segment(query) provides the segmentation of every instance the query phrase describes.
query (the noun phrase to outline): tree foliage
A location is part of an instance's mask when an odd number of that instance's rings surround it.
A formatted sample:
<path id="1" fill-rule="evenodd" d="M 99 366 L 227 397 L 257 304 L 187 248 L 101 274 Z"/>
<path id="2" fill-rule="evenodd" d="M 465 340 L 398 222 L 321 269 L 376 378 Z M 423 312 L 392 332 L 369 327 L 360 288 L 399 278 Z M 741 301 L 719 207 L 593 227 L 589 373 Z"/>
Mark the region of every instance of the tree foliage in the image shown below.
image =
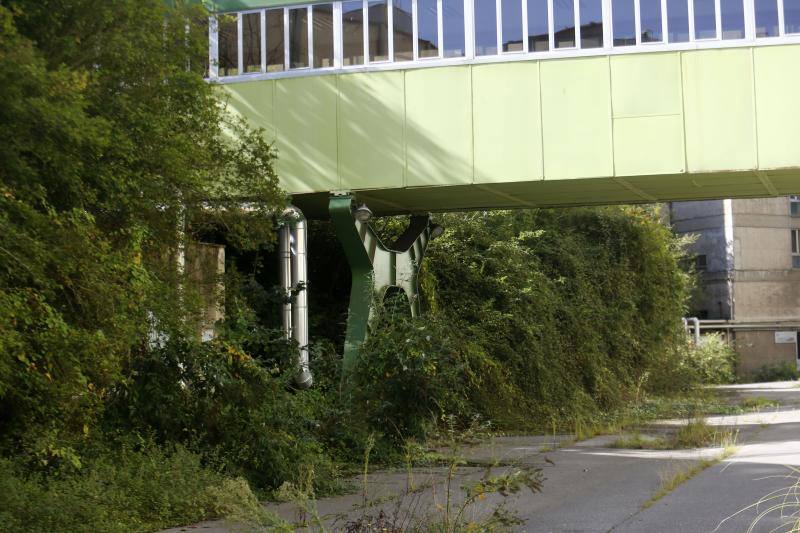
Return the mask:
<path id="1" fill-rule="evenodd" d="M 175 259 L 185 240 L 211 227 L 224 228 L 230 245 L 244 248 L 268 245 L 273 238 L 270 213 L 283 201 L 272 165 L 274 154 L 260 133 L 252 130 L 225 109 L 223 92 L 201 78 L 207 52 L 206 16 L 200 7 L 167 7 L 161 0 L 45 1 L 8 0 L 0 4 L 0 116 L 4 134 L 0 149 L 0 430 L 6 449 L 26 449 L 46 459 L 59 451 L 59 438 L 90 433 L 106 400 L 126 385 L 126 362 L 147 350 L 148 339 L 155 328 L 176 338 L 192 330 L 193 309 L 188 280 L 182 278 Z"/>

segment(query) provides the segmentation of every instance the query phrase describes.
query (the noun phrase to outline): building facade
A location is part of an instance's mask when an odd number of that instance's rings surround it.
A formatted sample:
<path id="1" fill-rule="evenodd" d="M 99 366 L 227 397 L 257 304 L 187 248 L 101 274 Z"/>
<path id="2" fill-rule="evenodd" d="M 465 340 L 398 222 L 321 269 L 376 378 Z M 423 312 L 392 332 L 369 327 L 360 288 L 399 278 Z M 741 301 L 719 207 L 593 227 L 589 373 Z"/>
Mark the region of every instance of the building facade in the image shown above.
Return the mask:
<path id="1" fill-rule="evenodd" d="M 719 331 L 736 344 L 740 357 L 740 373 L 746 374 L 765 366 L 786 362 L 800 367 L 800 246 L 800 196 L 774 198 L 675 202 L 669 206 L 671 224 L 676 233 L 697 235 L 691 249 L 694 265 L 699 274 L 699 285 L 692 301 L 690 313 L 700 319 L 702 332 Z"/>

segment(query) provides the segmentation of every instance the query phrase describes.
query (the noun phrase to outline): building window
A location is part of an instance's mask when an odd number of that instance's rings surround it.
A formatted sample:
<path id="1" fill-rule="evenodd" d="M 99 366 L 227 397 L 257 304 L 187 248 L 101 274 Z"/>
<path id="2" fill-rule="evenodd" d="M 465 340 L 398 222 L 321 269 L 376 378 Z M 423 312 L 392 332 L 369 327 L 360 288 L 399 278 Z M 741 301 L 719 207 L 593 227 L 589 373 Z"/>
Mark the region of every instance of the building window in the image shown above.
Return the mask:
<path id="1" fill-rule="evenodd" d="M 800 229 L 792 229 L 791 232 L 791 241 L 792 263 L 793 268 L 800 268 Z"/>
<path id="2" fill-rule="evenodd" d="M 527 0 L 528 34 L 528 50 L 532 52 L 549 50 L 548 8 L 548 4 L 547 0 Z"/>
<path id="3" fill-rule="evenodd" d="M 243 59 L 243 73 L 261 72 L 261 13 L 248 13 L 242 15 L 242 29 L 243 35 L 242 39 Z"/>
<path id="4" fill-rule="evenodd" d="M 699 255 L 695 256 L 695 269 L 699 272 L 707 270 L 707 257 L 704 253 Z"/>
<path id="5" fill-rule="evenodd" d="M 212 16 L 210 28 L 210 73 L 212 77 L 228 77 L 259 73 L 271 74 L 288 69 L 326 69 L 405 61 L 421 64 L 428 58 L 459 60 L 514 53 L 520 56 L 569 48 L 568 55 L 582 55 L 582 51 L 606 47 L 610 54 L 615 48 L 636 47 L 636 51 L 657 50 L 671 44 L 704 40 L 755 40 L 775 37 L 796 39 L 800 32 L 800 0 L 584 0 L 329 0 L 305 5 L 287 0 L 285 7 L 243 11 Z M 754 35 L 745 35 L 745 20 L 754 23 Z M 793 203 L 793 215 L 800 217 L 800 208 Z"/>
<path id="6" fill-rule="evenodd" d="M 418 58 L 424 58 L 439 57 L 439 47 L 438 4 L 437 0 L 417 0 L 417 4 Z"/>
<path id="7" fill-rule="evenodd" d="M 663 41 L 662 23 L 661 0 L 640 0 L 641 38 L 641 42 L 645 43 L 652 42 L 659 42 Z"/>
<path id="8" fill-rule="evenodd" d="M 495 2 L 488 2 L 484 0 L 475 0 L 474 5 L 474 15 L 475 25 L 474 29 L 475 47 L 475 56 L 492 55 L 497 54 L 497 31 L 496 6 Z"/>
<path id="9" fill-rule="evenodd" d="M 235 15 L 223 15 L 218 18 L 218 76 L 231 76 L 239 74 L 238 59 L 238 17 Z"/>
<path id="10" fill-rule="evenodd" d="M 688 0 L 667 0 L 668 42 L 672 43 L 685 42 L 690 42 L 689 21 Z"/>
<path id="11" fill-rule="evenodd" d="M 356 65 L 362 65 L 364 62 L 363 6 L 361 0 L 342 2 L 343 65 L 347 66 Z"/>
<path id="12" fill-rule="evenodd" d="M 317 4 L 312 7 L 313 37 L 313 59 L 315 68 L 326 68 L 334 66 L 333 51 L 333 11 L 332 4 Z"/>
<path id="13" fill-rule="evenodd" d="M 284 38 L 283 9 L 266 10 L 266 46 L 267 72 L 274 72 L 283 71 L 285 67 Z"/>
<path id="14" fill-rule="evenodd" d="M 393 27 L 394 61 L 410 61 L 414 59 L 413 54 L 413 15 L 412 0 L 393 0 Z"/>
<path id="15" fill-rule="evenodd" d="M 790 196 L 790 212 L 791 216 L 796 217 L 800 217 L 800 196 Z"/>
<path id="16" fill-rule="evenodd" d="M 290 62 L 290 68 L 305 68 L 309 66 L 308 31 L 308 8 L 289 9 L 289 40 Z"/>
<path id="17" fill-rule="evenodd" d="M 516 52 L 523 51 L 522 4 L 520 0 L 501 0 L 502 38 L 502 52 Z"/>
<path id="18" fill-rule="evenodd" d="M 370 0 L 368 3 L 368 13 L 369 41 L 368 45 L 369 49 L 369 62 L 381 62 L 390 60 L 388 48 L 389 46 L 389 35 L 388 8 L 386 0 Z"/>

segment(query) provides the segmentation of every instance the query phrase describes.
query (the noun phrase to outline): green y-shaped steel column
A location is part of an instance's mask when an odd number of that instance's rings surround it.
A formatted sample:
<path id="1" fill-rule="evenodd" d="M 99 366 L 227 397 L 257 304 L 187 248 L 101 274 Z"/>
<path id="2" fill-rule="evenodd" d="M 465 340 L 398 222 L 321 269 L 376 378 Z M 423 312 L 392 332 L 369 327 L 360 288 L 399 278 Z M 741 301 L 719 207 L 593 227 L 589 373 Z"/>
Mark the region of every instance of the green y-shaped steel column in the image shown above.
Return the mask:
<path id="1" fill-rule="evenodd" d="M 428 243 L 431 237 L 430 216 L 411 216 L 409 225 L 402 235 L 389 247 L 383 244 L 368 223 L 354 219 L 352 194 L 332 195 L 329 201 L 329 211 L 338 237 L 344 249 L 352 274 L 352 283 L 344 351 L 343 368 L 344 376 L 348 375 L 357 360 L 359 347 L 366 337 L 374 302 L 382 301 L 387 291 L 393 287 L 401 288 L 409 299 L 412 317 L 419 314 L 418 272 Z"/>

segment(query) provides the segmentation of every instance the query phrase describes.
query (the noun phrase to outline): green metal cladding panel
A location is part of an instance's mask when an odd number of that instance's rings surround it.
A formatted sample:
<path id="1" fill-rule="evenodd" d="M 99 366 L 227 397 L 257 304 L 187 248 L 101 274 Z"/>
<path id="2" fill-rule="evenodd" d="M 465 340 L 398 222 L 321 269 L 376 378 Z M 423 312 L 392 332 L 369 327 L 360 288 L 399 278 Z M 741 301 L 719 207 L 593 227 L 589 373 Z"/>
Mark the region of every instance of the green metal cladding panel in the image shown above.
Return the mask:
<path id="1" fill-rule="evenodd" d="M 610 57 L 613 117 L 614 161 L 616 176 L 628 176 L 681 173 L 685 171 L 684 135 L 681 76 L 681 55 L 674 53 L 661 54 L 633 54 Z"/>
<path id="2" fill-rule="evenodd" d="M 238 115 L 246 119 L 251 126 L 264 129 L 268 140 L 273 141 L 276 135 L 274 113 L 274 98 L 275 82 L 271 81 L 250 82 L 233 85 L 225 85 L 220 87 L 226 92 L 226 96 L 230 109 L 234 110 Z"/>
<path id="3" fill-rule="evenodd" d="M 571 205 L 590 202 L 764 195 L 771 194 L 764 177 L 783 195 L 800 190 L 800 69 L 800 44 L 667 52 L 354 73 L 343 73 L 226 84 L 230 107 L 276 140 L 279 157 L 277 168 L 284 188 L 294 194 L 340 190 L 364 191 L 364 196 L 386 211 L 463 208 L 478 206 Z"/>
<path id="4" fill-rule="evenodd" d="M 609 57 L 600 57 L 546 61 L 541 63 L 541 86 L 545 179 L 568 179 L 613 176 L 613 166 Z"/>
<path id="5" fill-rule="evenodd" d="M 473 182 L 473 157 L 471 71 L 469 66 L 452 67 L 423 69 L 406 71 L 405 79 L 406 87 L 406 153 L 407 169 L 406 182 L 407 186 L 453 185 Z"/>
<path id="6" fill-rule="evenodd" d="M 340 188 L 337 163 L 337 111 L 338 93 L 336 76 L 315 76 L 282 80 L 276 83 L 274 111 L 277 136 L 276 146 L 278 151 L 277 170 L 282 186 L 290 193 L 305 193 L 323 190 L 334 190 Z"/>
<path id="7" fill-rule="evenodd" d="M 402 71 L 362 73 L 339 77 L 338 130 L 338 152 L 340 181 L 353 189 L 395 188 L 404 186 L 405 161 L 404 76 Z"/>
<path id="8" fill-rule="evenodd" d="M 752 64 L 752 49 L 748 48 L 695 51 L 683 54 L 683 73 L 687 159 L 690 172 L 702 172 L 753 169 L 757 167 L 754 91 Z"/>
<path id="9" fill-rule="evenodd" d="M 474 128 L 475 183 L 509 182 L 538 180 L 543 178 L 543 166 L 538 62 L 516 62 L 476 66 L 472 71 Z"/>
<path id="10" fill-rule="evenodd" d="M 797 166 L 800 152 L 800 67 L 800 47 L 766 47 L 753 50 L 754 62 L 756 97 L 759 167 L 765 169 Z"/>

